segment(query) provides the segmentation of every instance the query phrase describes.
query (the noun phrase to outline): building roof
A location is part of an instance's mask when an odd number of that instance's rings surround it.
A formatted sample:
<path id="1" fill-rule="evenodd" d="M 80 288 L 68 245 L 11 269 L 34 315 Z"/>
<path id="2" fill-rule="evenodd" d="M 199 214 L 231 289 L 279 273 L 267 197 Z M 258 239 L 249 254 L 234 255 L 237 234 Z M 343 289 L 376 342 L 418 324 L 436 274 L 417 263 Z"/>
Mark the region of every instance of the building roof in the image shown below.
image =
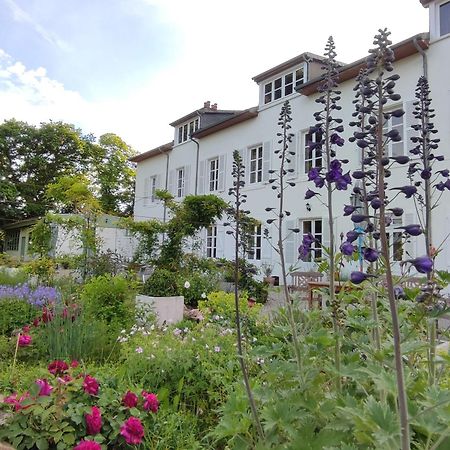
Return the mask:
<path id="1" fill-rule="evenodd" d="M 166 153 L 172 150 L 174 143 L 173 141 L 170 142 L 162 145 L 135 156 L 129 159 L 129 161 L 138 163 L 143 161 L 151 157 L 165 153 Z"/>
<path id="2" fill-rule="evenodd" d="M 429 33 L 421 33 L 391 46 L 391 47 L 394 52 L 396 60 L 400 60 L 418 52 L 418 50 L 414 43 L 417 43 L 423 51 L 429 47 Z M 352 63 L 345 65 L 339 69 L 339 82 L 343 82 L 355 78 L 359 73 L 362 68 L 366 67 L 366 58 L 362 58 Z M 308 96 L 317 93 L 318 88 L 323 80 L 323 77 L 317 77 L 297 87 L 296 90 L 302 94 Z"/>
<path id="3" fill-rule="evenodd" d="M 309 61 L 313 61 L 324 62 L 325 58 L 310 52 L 305 52 L 274 67 L 263 72 L 253 77 L 252 80 L 258 83 L 288 69 L 297 65 L 302 62 Z"/>
<path id="4" fill-rule="evenodd" d="M 420 0 L 421 4 L 425 7 L 426 7 L 434 0 Z"/>
<path id="5" fill-rule="evenodd" d="M 40 218 L 41 217 L 37 217 L 33 218 L 25 219 L 18 221 L 14 222 L 10 224 L 4 225 L 1 228 L 4 230 L 8 230 L 22 228 L 28 227 L 37 223 Z"/>
<path id="6" fill-rule="evenodd" d="M 231 117 L 224 120 L 216 123 L 204 128 L 201 128 L 192 135 L 196 138 L 201 138 L 209 135 L 237 124 L 241 123 L 258 115 L 257 107 L 254 107 L 241 111 L 240 111 Z"/>
<path id="7" fill-rule="evenodd" d="M 210 101 L 207 101 L 202 108 L 196 110 L 180 118 L 169 124 L 169 125 L 175 127 L 188 121 L 204 114 L 218 115 L 229 114 L 235 114 L 240 112 L 240 110 L 221 110 L 217 109 L 217 104 L 210 105 Z"/>

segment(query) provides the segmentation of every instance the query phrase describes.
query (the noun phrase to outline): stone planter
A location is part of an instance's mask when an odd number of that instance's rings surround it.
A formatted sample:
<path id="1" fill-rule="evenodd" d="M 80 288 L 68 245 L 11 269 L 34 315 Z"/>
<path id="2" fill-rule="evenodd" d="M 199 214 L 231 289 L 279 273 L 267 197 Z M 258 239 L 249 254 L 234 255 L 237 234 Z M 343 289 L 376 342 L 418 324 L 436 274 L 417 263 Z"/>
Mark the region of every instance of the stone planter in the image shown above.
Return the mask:
<path id="1" fill-rule="evenodd" d="M 184 304 L 184 296 L 160 297 L 154 297 L 143 295 L 136 295 L 136 303 L 150 305 L 156 315 L 158 325 L 167 324 L 174 324 L 183 320 Z"/>

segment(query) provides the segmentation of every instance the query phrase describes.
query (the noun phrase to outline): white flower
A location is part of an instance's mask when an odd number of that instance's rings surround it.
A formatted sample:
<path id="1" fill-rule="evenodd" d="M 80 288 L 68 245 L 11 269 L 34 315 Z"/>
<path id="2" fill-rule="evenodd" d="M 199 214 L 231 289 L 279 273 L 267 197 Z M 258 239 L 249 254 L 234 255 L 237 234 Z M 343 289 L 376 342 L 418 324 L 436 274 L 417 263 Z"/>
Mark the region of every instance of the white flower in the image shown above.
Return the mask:
<path id="1" fill-rule="evenodd" d="M 144 351 L 142 347 L 138 347 L 135 349 L 136 353 L 143 353 L 143 351 Z"/>
<path id="2" fill-rule="evenodd" d="M 252 342 L 256 342 L 257 340 L 257 338 L 255 337 L 253 337 Z"/>
<path id="3" fill-rule="evenodd" d="M 182 330 L 177 328 L 176 327 L 173 331 L 173 333 L 175 336 L 179 336 L 182 332 Z"/>
<path id="4" fill-rule="evenodd" d="M 154 353 L 153 355 L 152 353 L 150 356 L 151 359 L 154 359 L 155 357 Z"/>
<path id="5" fill-rule="evenodd" d="M 260 365 L 264 364 L 264 359 L 259 357 L 257 357 L 256 361 L 258 365 Z"/>
<path id="6" fill-rule="evenodd" d="M 205 292 L 204 291 L 201 295 L 201 298 L 205 299 L 207 297 Z"/>
<path id="7" fill-rule="evenodd" d="M 215 315 L 211 318 L 213 318 L 213 320 L 218 321 L 220 319 L 219 315 Z"/>
<path id="8" fill-rule="evenodd" d="M 151 332 L 152 331 L 155 329 L 155 325 L 153 323 L 150 328 Z"/>
<path id="9" fill-rule="evenodd" d="M 184 286 L 184 288 L 189 289 L 190 288 L 190 284 L 189 281 L 185 281 Z"/>
<path id="10" fill-rule="evenodd" d="M 222 351 L 221 350 L 220 346 L 215 346 L 214 349 L 214 351 L 218 353 L 218 352 Z"/>
<path id="11" fill-rule="evenodd" d="M 183 330 L 186 334 L 189 330 L 187 327 L 183 329 Z"/>
<path id="12" fill-rule="evenodd" d="M 209 349 L 209 345 L 207 344 L 205 344 L 205 348 L 208 349 Z"/>
<path id="13" fill-rule="evenodd" d="M 123 328 L 121 331 L 121 334 L 125 334 L 126 332 L 125 328 L 124 330 Z"/>

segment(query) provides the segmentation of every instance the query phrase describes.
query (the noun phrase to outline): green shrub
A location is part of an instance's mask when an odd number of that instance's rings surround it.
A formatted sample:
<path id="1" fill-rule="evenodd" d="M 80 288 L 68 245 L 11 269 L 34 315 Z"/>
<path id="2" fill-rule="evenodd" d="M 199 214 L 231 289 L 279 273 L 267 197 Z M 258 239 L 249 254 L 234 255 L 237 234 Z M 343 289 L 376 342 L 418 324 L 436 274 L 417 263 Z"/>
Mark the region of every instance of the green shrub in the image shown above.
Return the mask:
<path id="1" fill-rule="evenodd" d="M 85 317 L 103 321 L 107 324 L 114 330 L 129 327 L 135 320 L 135 314 L 134 287 L 130 281 L 121 276 L 115 276 L 105 275 L 91 279 L 83 288 L 81 292 L 81 299 Z"/>
<path id="2" fill-rule="evenodd" d="M 0 267 L 0 285 L 9 285 L 14 286 L 25 283 L 29 277 L 26 272 L 20 269 L 11 270 L 7 270 Z"/>
<path id="3" fill-rule="evenodd" d="M 1 311 L 0 316 L 0 334 L 9 335 L 15 330 L 31 323 L 37 313 L 37 308 L 36 308 L 26 301 L 12 298 L 0 299 L 0 307 Z"/>
<path id="4" fill-rule="evenodd" d="M 179 281 L 178 276 L 175 272 L 165 269 L 156 269 L 150 277 L 146 281 L 144 285 L 142 293 L 146 295 L 153 296 L 174 296 L 179 295 Z"/>

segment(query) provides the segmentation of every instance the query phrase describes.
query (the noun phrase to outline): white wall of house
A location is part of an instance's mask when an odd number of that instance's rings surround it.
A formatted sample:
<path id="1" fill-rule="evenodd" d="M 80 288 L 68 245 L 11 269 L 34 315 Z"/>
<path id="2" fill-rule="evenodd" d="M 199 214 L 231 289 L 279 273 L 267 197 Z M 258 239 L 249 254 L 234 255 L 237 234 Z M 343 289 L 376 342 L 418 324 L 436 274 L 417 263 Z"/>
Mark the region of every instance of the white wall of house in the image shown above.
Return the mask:
<path id="1" fill-rule="evenodd" d="M 228 190 L 232 185 L 232 153 L 236 148 L 243 156 L 246 167 L 246 185 L 243 191 L 247 196 L 246 208 L 267 227 L 273 243 L 277 242 L 277 232 L 274 226 L 266 226 L 265 221 L 272 216 L 264 208 L 277 206 L 276 193 L 268 182 L 267 169 L 277 169 L 279 161 L 274 151 L 278 146 L 276 133 L 280 131 L 277 123 L 282 103 L 288 98 L 292 108 L 292 131 L 295 135 L 293 145 L 296 155 L 292 167 L 296 170 L 291 178 L 297 185 L 286 190 L 286 207 L 291 213 L 285 224 L 285 238 L 287 263 L 300 269 L 312 268 L 314 263 L 297 262 L 297 249 L 302 236 L 287 232 L 288 228 L 302 227 L 303 221 L 322 220 L 323 244 L 328 244 L 326 210 L 316 197 L 306 202 L 303 195 L 308 188 L 314 189 L 312 182 L 308 182 L 305 170 L 305 133 L 314 122 L 313 114 L 320 106 L 314 101 L 317 95 L 307 96 L 296 93 L 259 107 L 259 115 L 254 118 L 198 139 L 200 145 L 197 193 L 202 194 L 213 193 L 229 201 Z M 441 140 L 439 152 L 445 155 L 446 161 L 441 164 L 442 168 L 450 167 L 450 34 L 431 43 L 426 53 L 429 79 L 436 116 L 434 121 Z M 409 128 L 413 119 L 411 114 L 417 80 L 423 73 L 423 58 L 417 53 L 394 63 L 394 71 L 400 75 L 396 90 L 402 97 L 401 101 L 393 103 L 392 107 L 402 106 L 406 111 L 403 121 L 404 142 L 402 147 L 405 155 L 411 147 Z M 161 181 L 166 177 L 166 155 L 158 155 L 139 163 L 137 169 L 135 219 L 140 220 L 153 217 L 162 218 L 161 204 L 149 201 L 148 178 L 157 175 Z M 175 145 L 170 153 L 168 179 L 168 187 L 177 198 L 176 173 L 181 168 L 185 168 L 185 193 L 193 194 L 195 190 L 196 158 L 196 145 L 192 142 Z M 349 158 L 348 170 L 357 169 L 360 160 L 358 147 L 348 141 L 354 130 L 347 125 L 352 119 L 355 80 L 349 80 L 340 84 L 339 88 L 342 92 L 341 109 L 337 116 L 342 118 L 346 127 L 343 136 L 346 140 L 344 147 L 338 149 L 338 158 Z M 447 205 L 450 200 L 450 193 L 446 192 L 434 214 L 434 234 L 436 243 L 442 242 L 450 231 L 450 211 Z M 351 221 L 342 212 L 343 205 L 350 202 L 351 187 L 348 191 L 335 191 L 334 201 L 335 231 L 337 236 L 353 228 Z M 222 220 L 217 223 L 216 257 L 233 258 L 233 248 L 230 236 L 226 235 Z M 262 147 L 263 173 L 261 181 L 250 180 L 250 161 L 251 149 Z M 268 263 L 274 265 L 274 274 L 280 273 L 277 255 L 263 238 L 259 260 L 251 259 L 256 264 Z M 413 203 L 399 195 L 391 205 L 404 208 L 403 224 L 418 223 Z M 408 185 L 405 167 L 393 168 L 389 187 Z M 423 239 L 419 237 L 406 244 L 405 248 L 412 257 L 419 256 L 425 252 Z M 450 270 L 450 251 L 445 244 L 438 259 L 438 268 Z M 217 184 L 210 183 L 211 161 L 217 158 L 219 179 Z M 205 230 L 202 234 L 203 254 L 207 254 L 207 236 Z M 255 101 L 262 97 L 255 85 Z M 307 202 L 311 206 L 309 211 L 306 206 Z"/>

